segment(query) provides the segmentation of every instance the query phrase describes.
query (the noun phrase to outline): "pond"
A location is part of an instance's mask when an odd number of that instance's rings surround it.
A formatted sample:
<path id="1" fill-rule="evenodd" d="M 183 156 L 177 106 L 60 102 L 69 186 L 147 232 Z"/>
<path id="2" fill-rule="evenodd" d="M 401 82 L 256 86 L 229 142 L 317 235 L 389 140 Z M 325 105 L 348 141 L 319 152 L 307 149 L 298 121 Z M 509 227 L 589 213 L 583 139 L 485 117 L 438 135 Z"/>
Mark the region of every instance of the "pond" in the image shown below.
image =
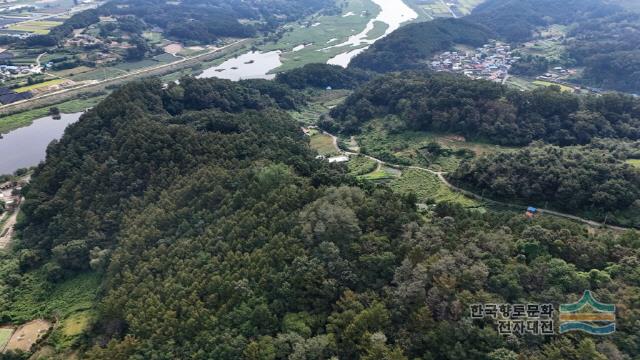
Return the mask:
<path id="1" fill-rule="evenodd" d="M 209 78 L 214 77 L 236 81 L 244 79 L 271 79 L 276 76 L 268 72 L 282 65 L 280 58 L 280 51 L 262 52 L 256 51 L 252 51 L 231 59 L 230 59 L 217 66 L 205 69 L 202 74 L 196 76 L 199 78 Z"/>
<path id="2" fill-rule="evenodd" d="M 0 174 L 9 174 L 18 169 L 37 165 L 41 161 L 45 159 L 46 149 L 51 141 L 61 138 L 65 129 L 68 125 L 77 121 L 83 112 L 68 114 L 61 114 L 61 120 L 55 120 L 49 116 L 34 120 L 32 124 L 26 127 L 20 128 L 3 135 L 3 137 L 0 141 Z"/>

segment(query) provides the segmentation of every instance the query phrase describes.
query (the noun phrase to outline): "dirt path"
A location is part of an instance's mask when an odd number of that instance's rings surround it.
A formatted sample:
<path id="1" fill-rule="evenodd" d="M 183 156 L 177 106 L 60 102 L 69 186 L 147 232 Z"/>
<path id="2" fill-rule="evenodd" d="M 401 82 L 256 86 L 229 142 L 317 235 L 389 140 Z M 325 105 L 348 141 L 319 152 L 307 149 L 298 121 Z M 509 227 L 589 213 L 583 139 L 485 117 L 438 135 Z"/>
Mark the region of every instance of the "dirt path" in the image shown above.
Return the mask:
<path id="1" fill-rule="evenodd" d="M 403 169 L 414 169 L 428 172 L 436 176 L 445 186 L 454 191 L 462 194 L 470 198 L 517 209 L 523 209 L 523 205 L 497 201 L 474 193 L 470 191 L 460 188 L 450 183 L 445 176 L 447 172 L 441 172 L 418 166 L 404 166 L 402 165 L 389 163 L 371 156 L 357 152 L 344 151 L 338 148 L 339 151 L 345 155 L 361 155 L 375 161 L 380 165 L 386 165 L 394 168 Z M 629 228 L 610 225 L 579 217 L 574 215 L 564 213 L 547 209 L 538 208 L 539 212 L 579 222 L 594 227 L 604 227 L 619 231 L 624 231 L 631 230 L 634 228 Z M 337 147 L 338 140 L 336 136 L 325 131 L 324 133 L 332 137 L 334 143 Z"/>
<path id="2" fill-rule="evenodd" d="M 14 232 L 14 226 L 16 222 L 18 213 L 18 208 L 13 213 L 9 215 L 9 217 L 2 228 L 0 230 L 0 251 L 6 248 L 10 242 Z"/>
<path id="3" fill-rule="evenodd" d="M 36 63 L 37 67 L 41 67 L 41 59 L 45 54 L 46 56 L 47 52 L 44 52 L 39 55 L 38 56 L 36 59 Z"/>

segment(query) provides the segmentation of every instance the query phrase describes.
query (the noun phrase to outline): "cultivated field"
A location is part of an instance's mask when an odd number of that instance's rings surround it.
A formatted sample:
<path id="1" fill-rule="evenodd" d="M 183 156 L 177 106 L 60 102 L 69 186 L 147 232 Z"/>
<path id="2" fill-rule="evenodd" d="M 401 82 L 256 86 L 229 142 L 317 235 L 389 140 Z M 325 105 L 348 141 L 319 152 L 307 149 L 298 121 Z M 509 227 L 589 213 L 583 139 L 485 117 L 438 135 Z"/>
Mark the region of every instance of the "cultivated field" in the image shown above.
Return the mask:
<path id="1" fill-rule="evenodd" d="M 45 35 L 49 33 L 50 29 L 57 26 L 62 24 L 62 22 L 54 21 L 36 20 L 34 21 L 25 22 L 21 23 L 12 25 L 6 28 L 9 30 L 16 31 L 21 31 L 28 32 L 40 35 Z"/>
<path id="2" fill-rule="evenodd" d="M 4 349 L 12 335 L 14 331 L 14 328 L 6 327 L 4 328 L 0 328 L 0 352 L 4 351 Z"/>
<path id="3" fill-rule="evenodd" d="M 441 202 L 445 201 L 458 203 L 466 207 L 478 207 L 482 205 L 477 201 L 455 192 L 450 189 L 439 180 L 436 175 L 417 169 L 407 169 L 402 172 L 402 176 L 390 182 L 391 188 L 400 193 L 412 193 L 416 194 L 420 202 L 429 203 Z"/>
<path id="4" fill-rule="evenodd" d="M 310 140 L 310 146 L 318 152 L 319 154 L 327 156 L 334 155 L 338 153 L 338 149 L 334 145 L 333 139 L 328 135 L 317 132 L 317 133 L 311 135 Z"/>
<path id="5" fill-rule="evenodd" d="M 36 319 L 18 327 L 11 337 L 6 347 L 6 350 L 16 350 L 29 351 L 32 345 L 51 328 L 52 324 L 46 320 L 40 319 Z"/>

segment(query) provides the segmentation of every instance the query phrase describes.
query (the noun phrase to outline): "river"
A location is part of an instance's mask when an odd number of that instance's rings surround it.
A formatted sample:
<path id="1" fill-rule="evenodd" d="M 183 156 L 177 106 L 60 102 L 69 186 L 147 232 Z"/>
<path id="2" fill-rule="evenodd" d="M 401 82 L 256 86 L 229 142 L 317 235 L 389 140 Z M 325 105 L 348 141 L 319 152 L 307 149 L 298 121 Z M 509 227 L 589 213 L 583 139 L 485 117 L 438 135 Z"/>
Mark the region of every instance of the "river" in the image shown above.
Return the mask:
<path id="1" fill-rule="evenodd" d="M 202 74 L 196 76 L 199 78 L 209 78 L 214 77 L 236 81 L 244 79 L 254 79 L 258 78 L 265 79 L 271 79 L 276 76 L 268 72 L 282 65 L 280 58 L 280 51 L 262 52 L 256 51 L 252 51 L 231 59 L 230 59 L 217 66 L 205 69 Z"/>
<path id="2" fill-rule="evenodd" d="M 416 19 L 419 15 L 402 0 L 372 0 L 380 9 L 378 15 L 369 21 L 361 32 L 351 36 L 344 42 L 330 46 L 324 49 L 344 48 L 343 52 L 330 59 L 327 63 L 346 67 L 353 57 L 365 50 L 368 46 L 399 28 L 404 23 Z M 280 51 L 261 52 L 257 51 L 252 51 L 226 61 L 219 65 L 205 69 L 197 78 L 209 78 L 214 77 L 236 81 L 244 79 L 271 79 L 276 76 L 268 72 L 281 66 Z M 369 32 L 374 29 L 376 21 L 388 24 L 384 34 L 372 39 L 368 39 Z M 294 52 L 303 49 L 306 45 L 300 44 L 293 49 Z M 353 16 L 354 14 L 348 13 L 343 16 Z"/>
<path id="3" fill-rule="evenodd" d="M 349 37 L 345 42 L 331 46 L 328 48 L 349 47 L 355 47 L 365 44 L 368 46 L 358 49 L 350 49 L 334 57 L 327 62 L 330 64 L 339 65 L 343 67 L 347 67 L 352 58 L 363 51 L 369 46 L 399 28 L 404 23 L 415 19 L 419 16 L 414 10 L 405 4 L 403 0 L 372 0 L 375 4 L 379 6 L 381 10 L 377 16 L 369 21 L 363 30 L 359 33 Z M 368 33 L 373 29 L 376 22 L 382 22 L 389 25 L 382 35 L 373 39 L 368 39 Z"/>
<path id="4" fill-rule="evenodd" d="M 77 121 L 82 114 L 82 112 L 69 114 L 62 114 L 60 120 L 54 120 L 50 116 L 34 120 L 31 125 L 14 130 L 4 135 L 0 142 L 0 174 L 9 174 L 20 168 L 35 166 L 41 161 L 45 159 L 46 149 L 50 142 L 61 137 L 65 129 L 68 125 Z"/>

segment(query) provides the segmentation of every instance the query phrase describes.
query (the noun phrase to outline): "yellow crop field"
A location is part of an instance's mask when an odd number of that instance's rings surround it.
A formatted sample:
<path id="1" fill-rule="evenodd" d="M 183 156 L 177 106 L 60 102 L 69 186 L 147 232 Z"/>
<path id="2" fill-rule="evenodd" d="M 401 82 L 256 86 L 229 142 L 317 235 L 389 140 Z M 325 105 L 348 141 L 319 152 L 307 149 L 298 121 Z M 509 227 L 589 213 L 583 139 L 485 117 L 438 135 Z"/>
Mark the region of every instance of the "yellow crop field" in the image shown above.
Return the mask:
<path id="1" fill-rule="evenodd" d="M 14 90 L 14 91 L 19 93 L 34 90 L 40 88 L 58 84 L 63 82 L 65 80 L 63 79 L 53 79 L 55 80 L 46 81 L 44 82 L 31 85 L 18 88 Z"/>
<path id="2" fill-rule="evenodd" d="M 49 33 L 50 29 L 57 26 L 62 24 L 62 22 L 54 21 L 38 20 L 33 21 L 25 22 L 11 25 L 7 28 L 9 30 L 29 32 L 40 35 L 45 35 Z"/>

